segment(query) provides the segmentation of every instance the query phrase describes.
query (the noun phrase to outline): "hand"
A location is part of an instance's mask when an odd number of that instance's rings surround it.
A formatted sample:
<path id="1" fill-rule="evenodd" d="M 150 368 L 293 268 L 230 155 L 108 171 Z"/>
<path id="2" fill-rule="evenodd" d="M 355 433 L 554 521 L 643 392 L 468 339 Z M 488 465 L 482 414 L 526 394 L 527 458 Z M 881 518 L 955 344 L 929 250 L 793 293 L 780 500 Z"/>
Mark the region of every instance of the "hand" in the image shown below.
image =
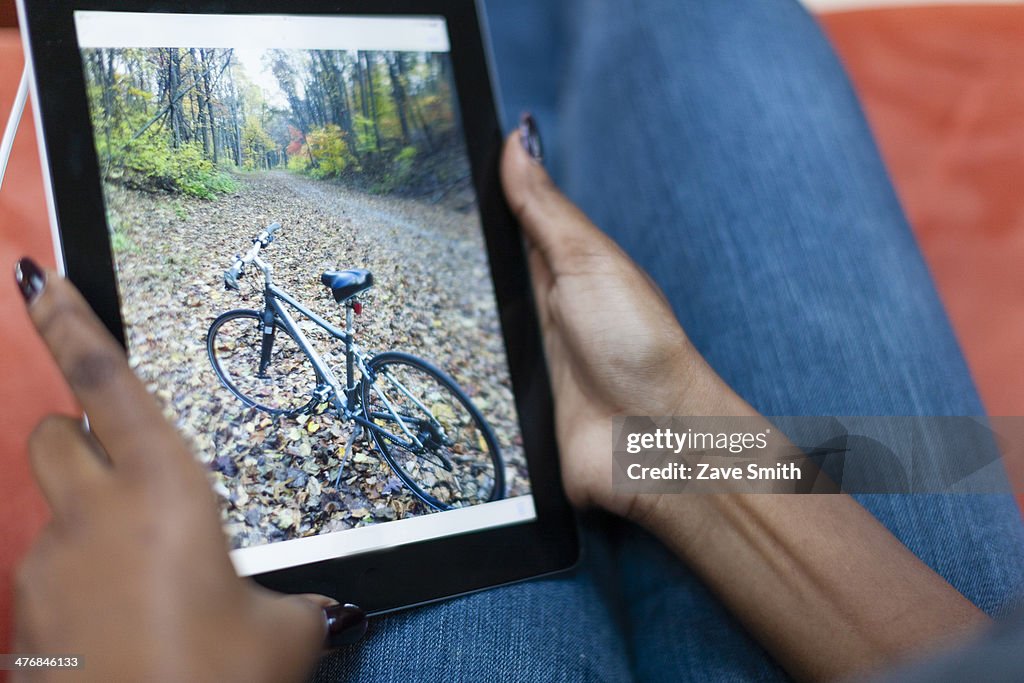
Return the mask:
<path id="1" fill-rule="evenodd" d="M 303 597 L 277 595 L 237 576 L 229 560 L 214 498 L 203 469 L 130 369 L 123 352 L 71 285 L 55 275 L 45 276 L 29 262 L 19 263 L 19 283 L 29 303 L 29 315 L 89 418 L 92 431 L 86 433 L 79 418 L 51 416 L 38 426 L 30 440 L 30 458 L 39 485 L 52 510 L 52 519 L 21 566 L 17 580 L 15 641 L 18 652 L 84 656 L 88 680 L 296 680 L 310 671 L 323 645 L 325 632 L 323 605 Z"/>
<path id="2" fill-rule="evenodd" d="M 688 340 L 663 294 L 644 272 L 556 188 L 543 167 L 526 152 L 517 131 L 506 142 L 501 169 L 504 190 L 510 206 L 524 230 L 528 244 L 528 256 L 554 394 L 557 436 L 561 453 L 563 483 L 571 502 L 580 508 L 596 505 L 637 522 L 648 513 L 659 497 L 616 494 L 611 489 L 611 419 L 618 415 L 757 415 L 716 375 Z"/>
<path id="3" fill-rule="evenodd" d="M 969 633 L 985 623 L 985 616 L 919 560 L 849 496 L 712 494 L 627 496 L 611 490 L 610 423 L 615 415 L 756 416 L 756 412 L 724 383 L 692 347 L 660 292 L 635 264 L 556 189 L 542 167 L 525 152 L 517 134 L 507 140 L 502 165 L 503 189 L 529 240 L 529 260 L 555 397 L 556 425 L 566 491 L 575 506 L 598 505 L 645 526 L 692 569 L 789 673 L 802 680 L 823 680 L 863 674 L 958 633 Z"/>

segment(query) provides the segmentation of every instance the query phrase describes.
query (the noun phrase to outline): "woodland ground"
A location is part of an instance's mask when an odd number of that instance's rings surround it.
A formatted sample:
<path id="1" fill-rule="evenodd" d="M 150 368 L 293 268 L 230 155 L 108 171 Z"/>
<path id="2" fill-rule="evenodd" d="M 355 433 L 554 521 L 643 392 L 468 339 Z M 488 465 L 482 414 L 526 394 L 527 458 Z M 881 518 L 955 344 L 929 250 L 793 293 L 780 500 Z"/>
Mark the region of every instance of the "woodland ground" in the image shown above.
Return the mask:
<path id="1" fill-rule="evenodd" d="M 325 413 L 308 419 L 276 418 L 246 407 L 218 382 L 204 350 L 208 327 L 215 317 L 231 308 L 262 308 L 259 278 L 249 272 L 240 293 L 224 291 L 222 273 L 265 225 L 278 221 L 284 228 L 263 256 L 273 266 L 276 283 L 326 319 L 339 323 L 340 311 L 318 280 L 325 269 L 359 267 L 371 269 L 377 285 L 365 295 L 363 314 L 356 319 L 357 342 L 370 353 L 388 350 L 408 351 L 436 364 L 454 378 L 486 416 L 498 438 L 506 464 L 509 497 L 530 492 L 506 361 L 477 214 L 468 192 L 452 193 L 437 201 L 378 196 L 281 171 L 241 175 L 238 192 L 212 200 L 199 200 L 110 186 L 106 188 L 129 346 L 135 368 L 162 404 L 167 415 L 192 442 L 198 458 L 210 468 L 233 549 L 409 517 L 430 512 L 400 483 L 374 448 L 364 440 L 356 442 L 337 491 L 334 484 L 351 425 Z M 342 349 L 311 324 L 302 327 L 334 368 L 344 368 Z"/>

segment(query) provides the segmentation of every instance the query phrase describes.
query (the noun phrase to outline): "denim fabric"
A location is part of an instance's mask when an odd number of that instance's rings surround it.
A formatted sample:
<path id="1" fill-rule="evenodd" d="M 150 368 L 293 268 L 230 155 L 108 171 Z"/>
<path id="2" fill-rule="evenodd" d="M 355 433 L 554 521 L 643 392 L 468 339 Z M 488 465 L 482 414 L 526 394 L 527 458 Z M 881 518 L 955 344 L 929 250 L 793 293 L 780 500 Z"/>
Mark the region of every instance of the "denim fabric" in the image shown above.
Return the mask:
<path id="1" fill-rule="evenodd" d="M 845 73 L 812 18 L 793 0 L 579 0 L 489 0 L 487 6 L 508 124 L 525 108 L 536 112 L 548 151 L 549 167 L 569 195 L 659 282 L 696 347 L 735 389 L 765 415 L 980 415 L 983 408 Z M 611 680 L 776 681 L 786 676 L 689 571 L 647 535 L 622 523 L 603 523 L 587 531 L 588 557 L 575 574 L 499 589 L 377 620 L 369 640 L 324 662 L 321 677 L 379 680 Z M 911 550 L 991 615 L 1009 609 L 1024 590 L 1024 532 L 1013 500 L 1004 496 L 873 495 L 859 500 Z"/>
<path id="2" fill-rule="evenodd" d="M 586 546 L 586 558 L 575 572 L 526 582 L 372 619 L 367 636 L 357 645 L 346 648 L 323 660 L 315 676 L 318 681 L 393 681 L 397 683 L 516 681 L 631 681 L 624 623 L 619 613 L 621 606 L 612 598 L 617 592 L 609 543 L 592 531 Z M 587 526 L 604 528 L 605 524 L 591 520 Z"/>

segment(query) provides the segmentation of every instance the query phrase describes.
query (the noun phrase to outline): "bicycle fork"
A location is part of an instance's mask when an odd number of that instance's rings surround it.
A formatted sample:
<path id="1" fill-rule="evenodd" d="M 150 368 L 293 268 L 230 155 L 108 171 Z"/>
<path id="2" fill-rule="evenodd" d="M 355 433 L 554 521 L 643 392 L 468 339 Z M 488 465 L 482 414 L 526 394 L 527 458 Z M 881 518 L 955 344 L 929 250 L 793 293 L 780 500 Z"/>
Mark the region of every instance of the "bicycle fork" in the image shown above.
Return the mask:
<path id="1" fill-rule="evenodd" d="M 268 378 L 266 372 L 271 360 L 276 328 L 275 323 L 275 315 L 272 309 L 266 308 L 262 314 L 262 337 L 260 362 L 257 377 L 264 379 Z"/>

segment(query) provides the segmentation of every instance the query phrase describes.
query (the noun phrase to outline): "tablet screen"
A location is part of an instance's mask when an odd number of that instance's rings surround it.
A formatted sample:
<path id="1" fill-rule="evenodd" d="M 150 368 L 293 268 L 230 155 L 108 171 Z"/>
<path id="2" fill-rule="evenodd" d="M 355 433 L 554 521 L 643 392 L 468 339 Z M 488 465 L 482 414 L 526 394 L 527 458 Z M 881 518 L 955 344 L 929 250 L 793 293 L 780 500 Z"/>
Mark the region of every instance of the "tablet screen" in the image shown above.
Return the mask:
<path id="1" fill-rule="evenodd" d="M 210 472 L 237 571 L 249 575 L 366 551 L 536 519 L 507 359 L 460 119 L 445 19 L 433 17 L 199 15 L 80 11 L 75 17 L 131 363 Z"/>

